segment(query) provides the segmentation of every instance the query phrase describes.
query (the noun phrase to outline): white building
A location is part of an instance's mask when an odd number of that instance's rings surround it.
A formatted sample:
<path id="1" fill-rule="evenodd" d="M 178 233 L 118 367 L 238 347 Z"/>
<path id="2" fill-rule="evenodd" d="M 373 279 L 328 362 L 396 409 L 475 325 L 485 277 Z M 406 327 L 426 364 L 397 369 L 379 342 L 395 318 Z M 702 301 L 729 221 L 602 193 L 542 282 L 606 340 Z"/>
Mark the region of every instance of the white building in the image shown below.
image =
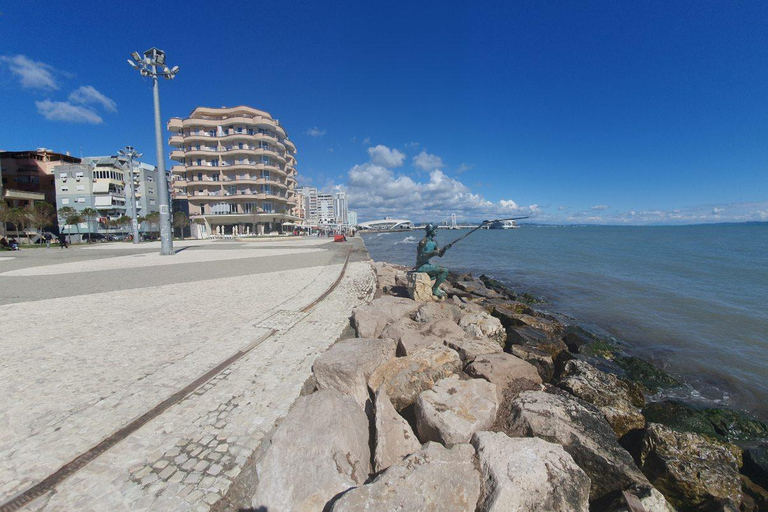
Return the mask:
<path id="1" fill-rule="evenodd" d="M 306 220 L 306 224 L 312 226 L 349 225 L 348 206 L 347 197 L 345 192 L 337 192 L 333 193 L 319 192 L 316 187 L 305 186 L 299 189 L 300 194 L 304 196 Z"/>
<path id="2" fill-rule="evenodd" d="M 355 226 L 358 224 L 357 219 L 357 213 L 353 211 L 349 211 L 348 214 L 348 222 L 350 226 Z"/>

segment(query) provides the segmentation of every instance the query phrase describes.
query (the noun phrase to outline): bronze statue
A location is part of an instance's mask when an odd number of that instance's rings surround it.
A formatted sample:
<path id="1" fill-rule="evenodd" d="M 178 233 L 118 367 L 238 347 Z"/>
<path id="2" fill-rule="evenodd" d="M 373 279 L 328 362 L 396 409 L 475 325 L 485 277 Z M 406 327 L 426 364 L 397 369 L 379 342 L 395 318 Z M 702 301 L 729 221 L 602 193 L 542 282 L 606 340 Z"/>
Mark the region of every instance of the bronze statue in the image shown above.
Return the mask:
<path id="1" fill-rule="evenodd" d="M 435 280 L 432 290 L 434 296 L 441 297 L 445 297 L 446 293 L 438 288 L 444 282 L 448 275 L 448 270 L 444 267 L 430 263 L 430 259 L 435 256 L 442 257 L 452 244 L 447 245 L 441 249 L 439 248 L 435 238 L 438 229 L 437 225 L 429 223 L 425 226 L 426 234 L 424 238 L 419 242 L 417 249 L 417 258 L 415 271 L 425 273 Z"/>

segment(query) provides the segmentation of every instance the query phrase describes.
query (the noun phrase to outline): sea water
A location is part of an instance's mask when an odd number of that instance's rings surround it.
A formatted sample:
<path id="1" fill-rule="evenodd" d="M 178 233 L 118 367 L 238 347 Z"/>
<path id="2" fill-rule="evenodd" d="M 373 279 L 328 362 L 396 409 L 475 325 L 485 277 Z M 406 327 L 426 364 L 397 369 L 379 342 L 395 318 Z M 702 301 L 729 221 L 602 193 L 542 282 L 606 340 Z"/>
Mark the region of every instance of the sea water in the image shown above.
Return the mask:
<path id="1" fill-rule="evenodd" d="M 442 259 L 432 259 L 454 271 L 489 275 L 521 291 L 528 291 L 549 301 L 544 307 L 573 317 L 589 326 L 596 326 L 628 344 L 631 350 L 683 379 L 688 385 L 674 393 L 703 403 L 736 407 L 768 419 L 768 231 L 768 224 L 740 224 L 661 227 L 577 227 L 524 225 L 516 230 L 479 230 L 451 248 Z M 363 234 L 372 259 L 411 266 L 415 263 L 416 246 L 424 231 Z M 465 234 L 466 230 L 439 230 L 438 239 L 440 246 Z"/>

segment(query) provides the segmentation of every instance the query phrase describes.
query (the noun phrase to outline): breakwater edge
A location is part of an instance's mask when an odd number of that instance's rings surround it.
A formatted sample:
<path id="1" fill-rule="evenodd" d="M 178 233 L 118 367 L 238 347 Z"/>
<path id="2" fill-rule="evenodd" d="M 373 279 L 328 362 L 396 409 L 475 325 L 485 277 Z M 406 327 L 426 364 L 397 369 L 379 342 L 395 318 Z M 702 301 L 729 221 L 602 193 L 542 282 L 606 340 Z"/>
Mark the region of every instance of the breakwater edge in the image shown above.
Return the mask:
<path id="1" fill-rule="evenodd" d="M 650 403 L 655 389 L 680 385 L 673 377 L 592 332 L 537 309 L 535 297 L 515 293 L 495 280 L 454 274 L 444 288 L 449 297 L 443 301 L 410 299 L 407 268 L 374 262 L 377 290 L 372 303 L 356 308 L 351 317 L 352 332 L 317 358 L 301 396 L 274 432 L 253 470 L 258 480 L 250 505 L 275 510 L 509 510 L 742 510 L 764 510 L 768 505 L 766 456 L 768 428 L 759 421 L 726 409 L 697 409 L 678 402 Z"/>

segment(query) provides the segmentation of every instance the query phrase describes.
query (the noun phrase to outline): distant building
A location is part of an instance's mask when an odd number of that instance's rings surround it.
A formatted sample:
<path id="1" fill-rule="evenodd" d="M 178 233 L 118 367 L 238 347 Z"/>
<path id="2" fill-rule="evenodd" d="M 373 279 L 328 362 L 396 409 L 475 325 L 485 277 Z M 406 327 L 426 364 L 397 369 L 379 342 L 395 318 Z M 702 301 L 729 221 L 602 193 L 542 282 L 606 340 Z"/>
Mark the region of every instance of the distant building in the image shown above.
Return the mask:
<path id="1" fill-rule="evenodd" d="M 319 192 L 317 188 L 305 186 L 300 189 L 300 193 L 304 196 L 305 210 L 306 214 L 305 223 L 311 226 L 345 226 L 349 224 L 348 217 L 348 207 L 346 193 L 342 192 L 329 193 L 323 192 Z"/>
<path id="2" fill-rule="evenodd" d="M 353 211 L 349 211 L 348 214 L 348 222 L 350 226 L 355 226 L 358 224 L 357 217 L 357 213 Z"/>
<path id="3" fill-rule="evenodd" d="M 63 207 L 71 207 L 78 211 L 91 208 L 99 212 L 99 219 L 89 225 L 84 223 L 76 227 L 64 227 L 65 232 L 78 233 L 93 232 L 104 233 L 116 231 L 107 225 L 107 221 L 116 219 L 122 216 L 132 216 L 132 204 L 130 200 L 130 189 L 127 160 L 113 156 L 107 157 L 87 157 L 79 164 L 62 165 L 56 169 L 55 176 L 57 210 Z M 151 165 L 134 161 L 133 174 L 138 216 L 144 217 L 153 212 L 159 211 L 159 193 L 157 185 L 157 168 Z M 130 228 L 124 227 L 120 230 L 127 233 Z"/>
<path id="4" fill-rule="evenodd" d="M 229 108 L 197 107 L 186 119 L 172 118 L 167 127 L 173 133 L 169 142 L 174 148 L 170 158 L 180 163 L 172 168 L 175 200 L 187 202 L 195 237 L 204 238 L 213 234 L 252 233 L 262 234 L 282 231 L 284 223 L 297 221 L 294 211 L 297 205 L 296 186 L 296 148 L 279 122 L 267 112 L 244 106 Z"/>
<path id="5" fill-rule="evenodd" d="M 11 207 L 23 207 L 35 201 L 45 201 L 55 204 L 55 190 L 54 169 L 59 165 L 75 163 L 79 163 L 81 159 L 73 157 L 68 154 L 60 154 L 44 148 L 40 148 L 32 151 L 0 151 L 0 197 Z"/>
<path id="6" fill-rule="evenodd" d="M 335 220 L 337 224 L 346 225 L 350 224 L 348 218 L 348 206 L 347 202 L 346 193 L 342 192 L 336 192 L 333 197 L 334 206 L 334 210 Z"/>

